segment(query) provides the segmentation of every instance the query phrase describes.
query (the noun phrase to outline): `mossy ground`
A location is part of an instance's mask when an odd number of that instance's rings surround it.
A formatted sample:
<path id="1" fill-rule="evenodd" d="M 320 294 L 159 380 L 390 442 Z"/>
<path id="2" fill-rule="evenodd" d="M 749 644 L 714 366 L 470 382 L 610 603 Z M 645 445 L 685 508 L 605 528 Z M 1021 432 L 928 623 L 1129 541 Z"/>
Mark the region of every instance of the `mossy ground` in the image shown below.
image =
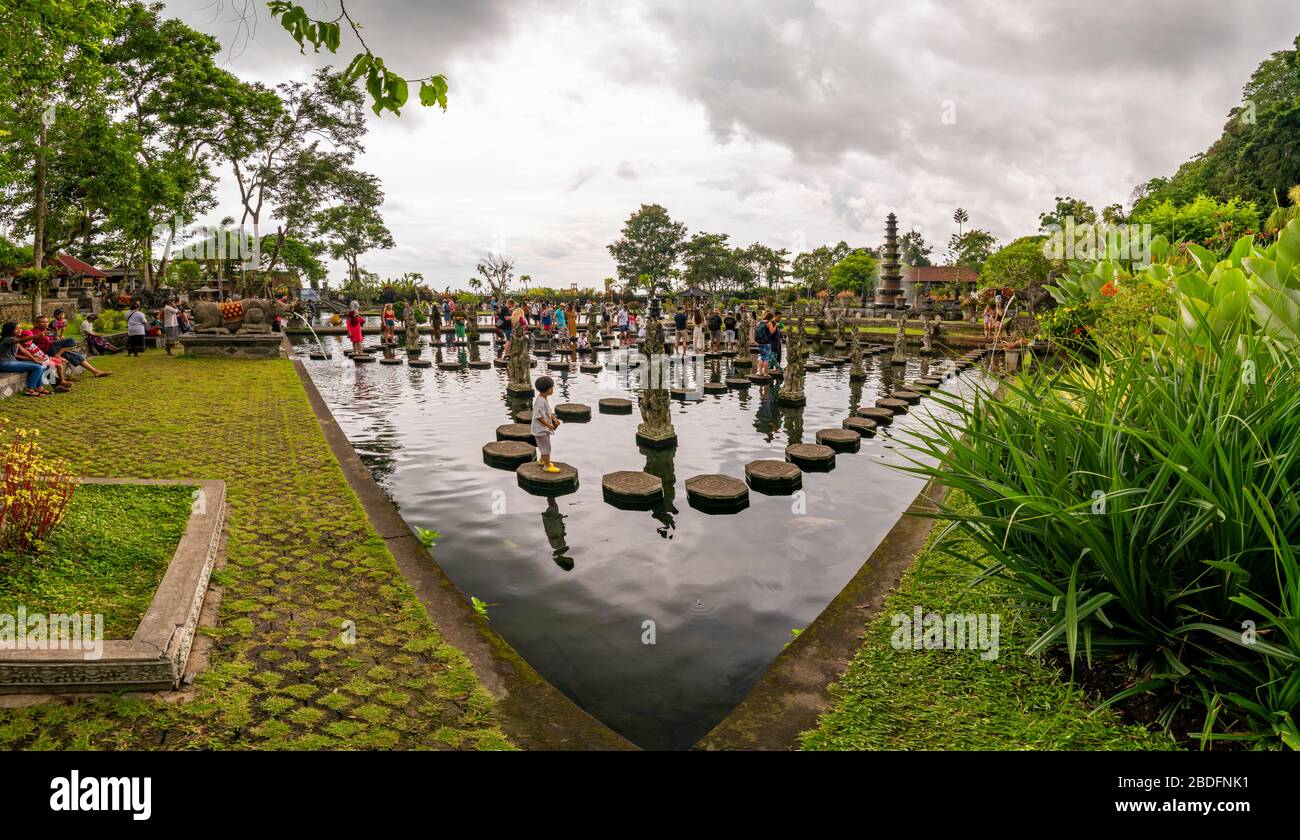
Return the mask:
<path id="1" fill-rule="evenodd" d="M 53 530 L 35 557 L 0 552 L 0 613 L 14 615 L 21 604 L 29 614 L 103 614 L 105 639 L 124 639 L 132 637 L 169 565 L 192 512 L 192 486 L 106 485 L 82 484 L 75 490 L 62 523 Z"/>
<path id="2" fill-rule="evenodd" d="M 77 473 L 93 476 L 226 480 L 230 507 L 226 566 L 213 575 L 223 592 L 209 667 L 197 678 L 194 698 L 178 703 L 116 695 L 0 711 L 0 749 L 447 749 L 507 749 L 512 747 L 496 724 L 493 702 L 462 653 L 443 640 L 365 516 L 326 442 L 290 362 L 192 359 L 149 351 L 139 360 L 115 356 L 96 361 L 116 376 L 79 382 L 69 395 L 0 402 L 0 412 L 22 427 L 39 427 L 48 453 L 69 459 Z"/>
<path id="3" fill-rule="evenodd" d="M 1043 630 L 1041 619 L 1026 613 L 988 584 L 973 586 L 974 568 L 937 552 L 923 550 L 916 564 L 903 577 L 896 592 L 889 596 L 845 674 L 830 688 L 834 704 L 820 719 L 817 727 L 800 736 L 803 750 L 1176 750 L 1174 742 L 1162 734 L 1120 721 L 1112 710 L 1095 710 L 1095 701 L 1073 687 L 1057 667 L 1023 652 Z M 997 660 L 985 661 L 972 650 L 894 650 L 891 617 L 897 613 L 912 614 L 916 604 L 927 613 L 1000 614 L 1000 648 Z M 941 525 L 931 532 L 931 544 L 942 532 Z M 973 545 L 966 546 L 968 556 L 978 556 Z"/>

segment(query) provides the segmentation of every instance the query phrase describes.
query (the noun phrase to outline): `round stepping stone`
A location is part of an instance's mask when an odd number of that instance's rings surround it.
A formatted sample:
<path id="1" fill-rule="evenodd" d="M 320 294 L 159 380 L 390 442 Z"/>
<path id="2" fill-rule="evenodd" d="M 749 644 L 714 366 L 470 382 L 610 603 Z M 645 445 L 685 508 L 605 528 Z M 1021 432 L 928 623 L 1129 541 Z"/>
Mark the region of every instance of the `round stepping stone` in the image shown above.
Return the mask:
<path id="1" fill-rule="evenodd" d="M 489 369 L 493 364 L 487 360 L 472 360 L 466 363 L 470 369 Z"/>
<path id="2" fill-rule="evenodd" d="M 551 356 L 551 352 L 549 349 L 539 348 L 534 348 L 534 354 L 541 358 L 548 358 Z"/>
<path id="3" fill-rule="evenodd" d="M 311 353 L 309 355 L 311 360 L 326 360 L 331 358 L 330 354 L 324 353 Z"/>
<path id="4" fill-rule="evenodd" d="M 408 362 L 408 365 L 412 368 L 424 369 L 431 368 L 433 364 L 433 362 L 429 360 L 423 360 L 413 359 Z"/>
<path id="5" fill-rule="evenodd" d="M 712 382 L 704 384 L 703 389 L 706 394 L 721 394 L 726 393 L 729 389 L 727 383 L 717 383 Z"/>
<path id="6" fill-rule="evenodd" d="M 928 386 L 932 388 L 937 387 L 943 384 L 943 380 L 941 377 L 933 376 L 929 376 L 918 379 L 916 384 Z"/>
<path id="7" fill-rule="evenodd" d="M 516 440 L 494 441 L 485 445 L 482 450 L 484 463 L 495 468 L 514 470 L 521 465 L 536 460 L 536 448 L 528 443 Z"/>
<path id="8" fill-rule="evenodd" d="M 599 400 L 598 406 L 601 413 L 608 414 L 631 414 L 633 411 L 634 404 L 631 400 L 622 398 L 604 398 Z"/>
<path id="9" fill-rule="evenodd" d="M 573 403 L 564 403 L 555 406 L 554 411 L 557 417 L 561 420 L 567 422 L 589 422 L 593 414 L 589 405 Z"/>
<path id="10" fill-rule="evenodd" d="M 784 461 L 772 460 L 757 460 L 746 465 L 745 472 L 747 482 L 754 490 L 768 494 L 791 494 L 802 486 L 802 471 L 795 464 Z"/>
<path id="11" fill-rule="evenodd" d="M 548 361 L 547 366 L 548 370 L 565 371 L 570 370 L 571 364 L 565 361 Z"/>
<path id="12" fill-rule="evenodd" d="M 497 368 L 506 368 L 510 365 L 508 359 L 498 358 L 493 360 L 492 364 Z"/>
<path id="13" fill-rule="evenodd" d="M 351 356 L 353 361 L 359 364 L 373 363 L 377 360 L 374 356 L 366 354 L 355 354 Z"/>
<path id="14" fill-rule="evenodd" d="M 846 428 L 830 428 L 816 431 L 816 443 L 830 448 L 838 452 L 856 452 L 860 450 L 861 440 L 861 434 L 854 430 Z M 856 418 L 860 420 L 865 420 L 865 418 Z"/>
<path id="15" fill-rule="evenodd" d="M 890 410 L 895 414 L 905 414 L 907 411 L 908 403 L 901 399 L 887 398 L 883 398 L 876 401 L 876 407 Z"/>
<path id="16" fill-rule="evenodd" d="M 915 382 L 906 384 L 906 390 L 912 392 L 925 395 L 934 389 L 932 386 L 919 382 Z M 896 397 L 898 392 L 895 392 Z"/>
<path id="17" fill-rule="evenodd" d="M 446 371 L 456 371 L 460 370 L 460 366 L 459 362 L 454 362 L 445 361 L 437 363 L 438 369 Z"/>
<path id="18" fill-rule="evenodd" d="M 770 377 L 774 380 L 778 380 L 779 381 L 784 379 L 784 372 L 780 370 L 773 370 L 769 372 Z"/>
<path id="19" fill-rule="evenodd" d="M 750 387 L 751 383 L 748 378 L 734 377 L 728 377 L 725 382 L 726 386 L 733 389 L 746 389 Z"/>
<path id="20" fill-rule="evenodd" d="M 617 507 L 648 508 L 661 501 L 664 496 L 663 480 L 659 477 L 641 471 L 618 471 L 602 476 L 602 492 L 606 502 Z"/>
<path id="21" fill-rule="evenodd" d="M 547 473 L 538 460 L 518 466 L 516 470 L 517 481 L 520 487 L 531 494 L 545 496 L 559 496 L 575 492 L 578 488 L 579 478 L 577 470 L 572 466 L 559 462 L 553 462 L 553 466 L 560 468 L 558 473 Z"/>
<path id="22" fill-rule="evenodd" d="M 816 372 L 822 370 L 822 365 L 815 363 L 809 362 L 805 364 L 805 371 L 810 372 Z"/>
<path id="23" fill-rule="evenodd" d="M 856 416 L 873 420 L 878 426 L 890 424 L 896 414 L 891 410 L 886 408 L 876 407 L 862 407 L 857 410 Z"/>
<path id="24" fill-rule="evenodd" d="M 773 378 L 769 375 L 752 374 L 747 377 L 750 382 L 754 384 L 763 385 L 770 384 Z"/>
<path id="25" fill-rule="evenodd" d="M 733 365 L 738 368 L 743 367 L 751 367 L 754 361 L 750 358 L 738 358 L 734 360 Z"/>
<path id="26" fill-rule="evenodd" d="M 583 373 L 600 373 L 603 369 L 603 365 L 597 364 L 592 364 L 584 363 L 579 366 L 580 371 Z"/>
<path id="27" fill-rule="evenodd" d="M 395 366 L 400 365 L 403 363 L 401 359 L 393 358 L 383 358 L 378 361 L 382 365 Z"/>
<path id="28" fill-rule="evenodd" d="M 803 470 L 812 471 L 827 471 L 833 468 L 835 464 L 835 451 L 831 447 L 819 444 L 792 444 L 786 448 L 785 455 L 789 461 Z"/>
<path id="29" fill-rule="evenodd" d="M 531 424 L 533 413 L 531 410 L 527 409 L 516 411 L 513 416 L 515 421 L 520 424 Z"/>
<path id="30" fill-rule="evenodd" d="M 536 442 L 529 425 L 521 424 L 507 424 L 498 427 L 496 430 L 496 436 L 498 441 L 521 441 L 535 445 Z"/>
<path id="31" fill-rule="evenodd" d="M 860 436 L 873 436 L 877 427 L 877 421 L 864 417 L 850 417 L 842 422 L 842 428 L 848 430 L 855 432 Z"/>
<path id="32" fill-rule="evenodd" d="M 691 390 L 686 388 L 675 387 L 670 389 L 670 398 L 678 400 L 687 400 L 691 394 L 696 393 Z"/>
<path id="33" fill-rule="evenodd" d="M 891 398 L 900 400 L 909 405 L 914 405 L 919 403 L 922 398 L 922 394 L 918 392 L 909 390 L 899 389 L 891 392 Z"/>
<path id="34" fill-rule="evenodd" d="M 734 513 L 748 506 L 749 489 L 745 482 L 729 476 L 717 474 L 696 475 L 686 480 L 685 485 L 690 505 L 706 513 Z"/>

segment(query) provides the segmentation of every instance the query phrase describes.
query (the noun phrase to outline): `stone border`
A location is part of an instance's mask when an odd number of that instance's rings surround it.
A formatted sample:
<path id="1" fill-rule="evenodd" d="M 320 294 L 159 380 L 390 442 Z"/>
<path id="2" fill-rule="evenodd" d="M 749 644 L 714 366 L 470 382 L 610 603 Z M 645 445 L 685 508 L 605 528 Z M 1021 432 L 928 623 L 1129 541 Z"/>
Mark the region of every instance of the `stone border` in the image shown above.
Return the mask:
<path id="1" fill-rule="evenodd" d="M 327 441 L 369 521 L 395 559 L 399 569 L 448 643 L 465 653 L 481 682 L 497 701 L 497 711 L 503 730 L 518 747 L 536 750 L 634 750 L 638 748 L 575 704 L 543 678 L 496 632 L 487 619 L 477 614 L 421 543 L 353 449 L 300 360 L 293 359 L 294 366 Z"/>
<path id="2" fill-rule="evenodd" d="M 95 485 L 178 485 L 198 487 L 203 497 L 202 509 L 191 513 L 184 532 L 151 602 L 131 640 L 104 640 L 102 659 L 88 660 L 80 650 L 0 650 L 0 693 L 61 693 L 120 690 L 175 690 L 183 679 L 212 571 L 222 545 L 226 492 L 224 480 L 173 480 L 106 478 L 84 478 L 80 483 Z"/>
<path id="3" fill-rule="evenodd" d="M 780 653 L 742 701 L 691 749 L 701 750 L 789 750 L 797 748 L 797 735 L 814 727 L 821 713 L 831 705 L 826 691 L 830 683 L 841 676 L 860 647 L 869 623 L 880 614 L 886 596 L 891 593 L 922 547 L 935 522 L 917 514 L 935 510 L 947 493 L 947 487 L 930 483 L 920 493 L 849 582 L 806 629 Z"/>

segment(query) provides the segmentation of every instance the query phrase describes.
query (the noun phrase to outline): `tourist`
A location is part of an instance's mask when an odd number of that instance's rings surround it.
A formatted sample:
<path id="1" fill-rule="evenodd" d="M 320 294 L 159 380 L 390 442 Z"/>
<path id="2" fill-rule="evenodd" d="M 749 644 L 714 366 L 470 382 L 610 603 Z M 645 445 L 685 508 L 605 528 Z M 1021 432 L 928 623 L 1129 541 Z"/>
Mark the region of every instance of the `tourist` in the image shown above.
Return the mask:
<path id="1" fill-rule="evenodd" d="M 686 351 L 687 341 L 687 327 L 688 317 L 686 312 L 682 309 L 678 308 L 674 315 L 674 340 L 675 352 L 684 356 Z"/>
<path id="2" fill-rule="evenodd" d="M 165 301 L 162 311 L 162 320 L 164 335 L 164 343 L 165 351 L 168 356 L 172 355 L 172 349 L 179 340 L 180 332 L 178 322 L 179 309 L 175 304 L 176 298 L 170 298 Z"/>
<path id="3" fill-rule="evenodd" d="M 583 352 L 591 350 L 592 363 L 595 364 L 596 360 L 596 353 L 590 342 L 589 337 L 590 331 L 578 335 L 576 339 L 576 349 L 575 356 L 580 362 Z"/>
<path id="4" fill-rule="evenodd" d="M 617 315 L 617 321 L 619 333 L 619 346 L 621 347 L 625 345 L 627 341 L 629 329 L 629 315 L 625 305 L 620 304 Z"/>
<path id="5" fill-rule="evenodd" d="M 555 307 L 552 317 L 553 317 L 556 334 L 556 340 L 560 356 L 565 355 L 568 336 L 567 314 L 563 305 Z M 543 320 L 549 320 L 547 315 L 544 313 Z"/>
<path id="6" fill-rule="evenodd" d="M 773 313 L 771 325 L 771 346 L 772 350 L 771 369 L 779 370 L 781 366 L 783 336 L 782 317 L 779 311 Z"/>
<path id="7" fill-rule="evenodd" d="M 92 355 L 107 355 L 121 352 L 121 348 L 115 346 L 99 334 L 96 326 L 99 316 L 95 314 L 87 315 L 81 326 L 81 330 L 85 338 L 87 349 Z"/>
<path id="8" fill-rule="evenodd" d="M 53 391 L 60 392 L 71 391 L 69 363 L 61 358 L 53 358 L 44 353 L 35 342 L 35 332 L 31 330 L 24 330 L 18 334 L 21 347 L 27 358 L 43 366 L 46 370 L 45 379 L 47 383 L 54 383 Z"/>
<path id="9" fill-rule="evenodd" d="M 768 376 L 768 370 L 772 357 L 772 349 L 771 345 L 772 335 L 772 312 L 766 312 L 763 319 L 754 327 L 753 341 L 759 349 L 760 354 L 756 374 L 760 376 Z"/>
<path id="10" fill-rule="evenodd" d="M 537 394 L 533 406 L 531 426 L 530 430 L 536 441 L 540 462 L 547 473 L 557 473 L 561 471 L 551 463 L 551 437 L 562 422 L 554 415 L 549 399 L 554 390 L 554 381 L 548 376 L 543 376 L 536 379 L 535 386 Z"/>
<path id="11" fill-rule="evenodd" d="M 738 323 L 734 312 L 728 311 L 723 320 L 725 330 L 724 334 L 725 348 L 727 352 L 734 352 L 737 339 L 737 329 Z"/>
<path id="12" fill-rule="evenodd" d="M 362 329 L 364 325 L 364 318 L 358 310 L 357 305 L 354 301 L 347 314 L 346 321 L 347 332 L 354 354 L 360 355 L 364 354 L 363 342 L 364 342 Z"/>
<path id="13" fill-rule="evenodd" d="M 993 325 L 993 310 L 991 305 L 986 305 L 983 311 L 983 329 L 985 338 L 991 338 Z"/>
<path id="14" fill-rule="evenodd" d="M 548 302 L 542 307 L 540 316 L 541 322 L 541 326 L 543 334 L 549 337 L 552 330 L 552 323 L 554 312 L 552 305 Z"/>
<path id="15" fill-rule="evenodd" d="M 387 344 L 396 344 L 395 330 L 397 323 L 397 318 L 394 307 L 391 303 L 385 305 L 381 315 L 382 329 L 382 343 Z"/>
<path id="16" fill-rule="evenodd" d="M 148 318 L 140 309 L 140 304 L 138 300 L 133 300 L 127 318 L 127 331 L 128 335 L 127 350 L 129 356 L 138 357 L 145 347 L 145 337 L 148 324 Z"/>
<path id="17" fill-rule="evenodd" d="M 710 348 L 715 353 L 721 351 L 722 337 L 722 329 L 723 319 L 718 309 L 714 308 L 710 314 L 707 322 L 710 340 Z"/>
<path id="18" fill-rule="evenodd" d="M 702 311 L 697 308 L 694 313 L 693 344 L 694 352 L 699 353 L 705 352 L 705 317 Z"/>
<path id="19" fill-rule="evenodd" d="M 453 311 L 453 318 L 455 339 L 458 344 L 465 344 L 467 335 L 466 316 L 464 308 L 456 307 Z"/>
<path id="20" fill-rule="evenodd" d="M 72 367 L 84 368 L 89 371 L 97 378 L 111 375 L 110 372 L 100 370 L 91 365 L 81 353 L 75 352 L 76 341 L 72 339 L 58 339 L 52 325 L 44 316 L 38 316 L 34 321 L 33 342 L 43 353 L 53 358 L 66 360 Z"/>
<path id="21" fill-rule="evenodd" d="M 53 313 L 53 319 L 51 320 L 47 331 L 52 334 L 56 340 L 63 340 L 64 335 L 67 325 L 67 321 L 65 315 L 65 311 L 61 308 L 56 308 Z"/>
<path id="22" fill-rule="evenodd" d="M 540 317 L 541 307 L 538 301 L 534 300 L 531 304 L 530 311 L 531 318 L 530 319 L 533 324 L 536 325 L 540 324 Z"/>
<path id="23" fill-rule="evenodd" d="M 442 315 L 442 309 L 435 301 L 430 308 L 429 318 L 433 333 L 433 343 L 436 344 L 442 341 L 442 326 L 444 322 Z"/>
<path id="24" fill-rule="evenodd" d="M 570 303 L 567 307 L 566 321 L 567 322 L 569 343 L 572 347 L 576 342 L 578 330 L 578 321 L 577 310 L 574 304 Z"/>
<path id="25" fill-rule="evenodd" d="M 496 325 L 500 339 L 501 355 L 507 354 L 512 330 L 512 317 L 513 299 L 502 303 L 496 313 Z"/>
<path id="26" fill-rule="evenodd" d="M 45 366 L 35 361 L 20 344 L 16 322 L 6 322 L 0 329 L 0 372 L 25 374 L 26 378 L 25 389 L 21 392 L 24 396 L 33 397 L 44 396 L 46 392 L 43 388 L 45 373 Z"/>

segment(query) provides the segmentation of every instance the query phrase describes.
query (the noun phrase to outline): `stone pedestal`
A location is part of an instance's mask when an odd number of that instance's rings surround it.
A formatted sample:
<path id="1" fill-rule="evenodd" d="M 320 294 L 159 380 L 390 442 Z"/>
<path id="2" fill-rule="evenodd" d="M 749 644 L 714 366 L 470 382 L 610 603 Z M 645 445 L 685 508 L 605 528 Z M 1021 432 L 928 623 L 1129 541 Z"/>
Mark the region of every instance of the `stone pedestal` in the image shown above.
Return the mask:
<path id="1" fill-rule="evenodd" d="M 280 358 L 283 338 L 281 333 L 234 335 L 200 335 L 192 333 L 181 336 L 180 341 L 186 355 L 201 357 L 213 357 L 243 359 L 267 359 Z"/>

